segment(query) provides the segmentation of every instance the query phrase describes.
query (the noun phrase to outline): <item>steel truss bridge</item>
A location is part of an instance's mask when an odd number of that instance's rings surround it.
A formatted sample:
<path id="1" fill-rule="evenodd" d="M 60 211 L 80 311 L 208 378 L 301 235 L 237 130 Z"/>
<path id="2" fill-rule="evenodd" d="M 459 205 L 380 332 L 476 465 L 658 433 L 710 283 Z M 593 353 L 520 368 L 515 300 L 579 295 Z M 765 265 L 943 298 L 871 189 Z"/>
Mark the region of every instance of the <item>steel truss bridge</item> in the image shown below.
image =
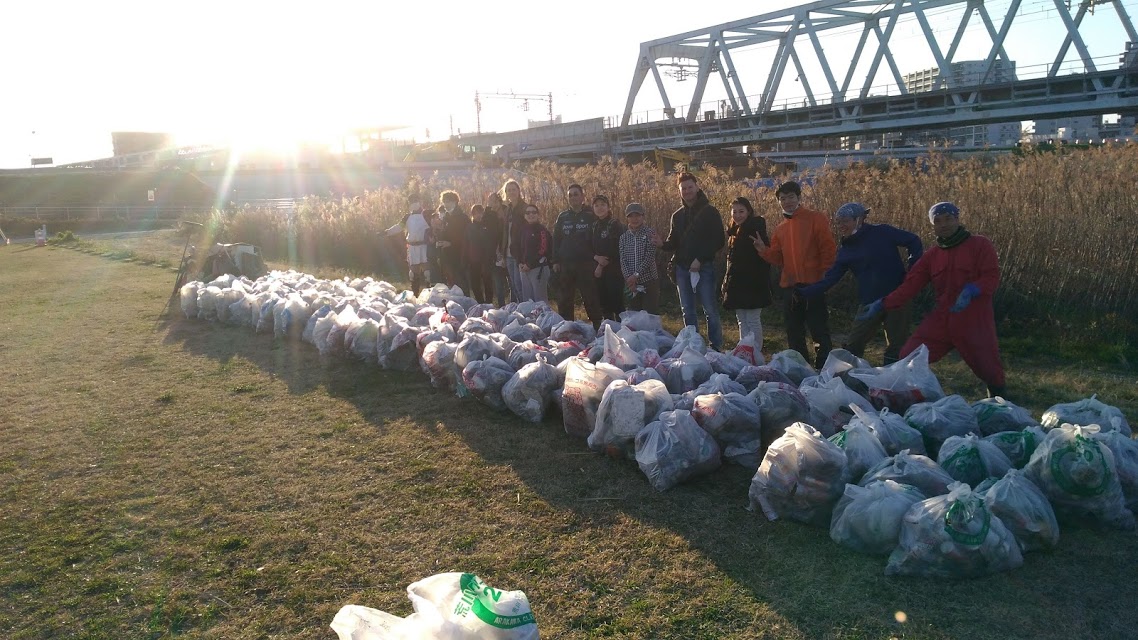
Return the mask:
<path id="1" fill-rule="evenodd" d="M 512 159 L 647 152 L 657 148 L 698 149 L 1008 122 L 1098 114 L 1138 114 L 1138 33 L 1121 0 L 1053 0 L 1053 20 L 1061 21 L 1066 35 L 1052 42 L 1036 42 L 1037 48 L 1050 47 L 1055 59 L 1029 78 L 1017 77 L 1004 43 L 1014 31 L 1023 0 L 1012 0 L 1003 13 L 993 16 L 984 0 L 824 0 L 641 43 L 625 108 L 619 123 L 601 118 L 521 131 L 462 137 L 462 144 L 503 144 Z M 891 45 L 899 23 L 910 24 L 917 22 L 924 42 L 908 48 L 924 46 L 935 62 L 935 80 L 924 90 L 910 90 Z M 1094 12 L 1115 14 L 1128 41 L 1119 41 L 1110 58 L 1093 58 L 1080 30 Z M 827 55 L 823 36 L 860 31 L 852 56 L 843 70 Z M 983 52 L 973 47 L 965 55 L 979 71 L 969 74 L 954 73 L 954 63 L 961 58 L 967 27 L 979 23 L 991 43 Z M 633 123 L 634 106 L 650 75 L 664 107 L 655 116 Z M 769 68 L 737 66 L 732 52 L 765 44 L 777 47 Z M 696 80 L 690 102 L 679 106 L 669 93 L 662 76 L 678 70 Z M 963 10 L 947 49 L 936 38 L 929 14 Z M 702 102 L 713 75 L 721 82 L 727 99 L 708 107 Z M 791 72 L 801 92 L 788 100 L 783 84 Z M 884 66 L 892 82 L 885 85 L 873 84 Z M 863 80 L 855 83 L 855 70 L 867 67 Z M 751 95 L 746 90 L 757 87 L 762 92 Z"/>

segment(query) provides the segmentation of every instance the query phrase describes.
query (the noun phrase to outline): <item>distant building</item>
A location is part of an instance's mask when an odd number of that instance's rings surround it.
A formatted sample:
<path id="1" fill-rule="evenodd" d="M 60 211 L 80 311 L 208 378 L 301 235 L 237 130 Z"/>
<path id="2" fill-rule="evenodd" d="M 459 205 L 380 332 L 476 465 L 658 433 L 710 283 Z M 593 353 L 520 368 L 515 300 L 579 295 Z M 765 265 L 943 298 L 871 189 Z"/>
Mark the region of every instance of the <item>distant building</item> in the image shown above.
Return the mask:
<path id="1" fill-rule="evenodd" d="M 950 76 L 943 76 L 939 66 L 907 74 L 903 78 L 907 90 L 914 93 L 944 90 L 956 87 L 1016 81 L 1016 62 L 997 58 L 987 75 L 987 61 L 977 60 L 950 63 Z M 1013 146 L 1021 140 L 1022 132 L 1021 122 L 1015 122 L 957 127 L 922 132 L 916 135 L 906 136 L 909 143 L 930 144 L 936 143 L 956 147 Z"/>

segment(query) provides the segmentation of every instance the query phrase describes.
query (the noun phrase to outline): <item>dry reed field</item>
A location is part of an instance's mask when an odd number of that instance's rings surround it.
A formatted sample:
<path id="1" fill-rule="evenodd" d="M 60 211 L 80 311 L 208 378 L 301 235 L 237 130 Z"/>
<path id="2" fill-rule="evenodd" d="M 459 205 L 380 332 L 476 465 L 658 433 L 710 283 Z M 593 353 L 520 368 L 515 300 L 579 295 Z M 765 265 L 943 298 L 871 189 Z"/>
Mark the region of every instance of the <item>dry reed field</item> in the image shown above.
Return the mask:
<path id="1" fill-rule="evenodd" d="M 771 523 L 746 508 L 749 474 L 732 467 L 658 494 L 633 464 L 589 453 L 582 441 L 566 435 L 556 414 L 536 426 L 431 388 L 424 376 L 387 372 L 363 363 L 322 362 L 312 346 L 194 320 L 154 321 L 172 288 L 173 272 L 159 265 L 181 252 L 180 238 L 162 234 L 115 247 L 0 249 L 0 353 L 7 372 L 0 396 L 0 594 L 0 636 L 7 638 L 333 638 L 328 624 L 340 606 L 354 602 L 407 616 L 406 584 L 443 571 L 471 571 L 496 587 L 525 590 L 546 638 L 1125 638 L 1138 626 L 1138 608 L 1133 607 L 1134 534 L 1076 525 L 1064 526 L 1057 550 L 1031 554 L 1018 570 L 967 582 L 885 578 L 882 558 L 858 555 L 833 543 L 825 530 L 784 522 Z M 1009 385 L 1036 416 L 1049 405 L 1095 393 L 1138 416 L 1138 386 L 1126 369 L 1021 354 L 1008 352 Z M 975 398 L 979 387 L 957 360 L 934 366 L 947 391 Z"/>

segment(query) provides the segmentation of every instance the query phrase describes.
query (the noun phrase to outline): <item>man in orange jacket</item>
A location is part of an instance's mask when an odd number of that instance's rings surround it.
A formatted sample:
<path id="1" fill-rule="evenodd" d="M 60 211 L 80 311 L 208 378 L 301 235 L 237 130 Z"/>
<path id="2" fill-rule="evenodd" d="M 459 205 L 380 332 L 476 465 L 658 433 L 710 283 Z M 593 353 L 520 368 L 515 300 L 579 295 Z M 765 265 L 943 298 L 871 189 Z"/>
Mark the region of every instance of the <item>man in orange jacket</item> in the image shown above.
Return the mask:
<path id="1" fill-rule="evenodd" d="M 773 232 L 769 247 L 757 235 L 751 238 L 760 255 L 771 264 L 782 268 L 780 286 L 783 290 L 785 318 L 788 346 L 810 360 L 805 341 L 807 328 L 815 345 L 815 367 L 821 369 L 832 347 L 828 321 L 828 309 L 824 294 L 809 298 L 802 297 L 793 289 L 797 285 L 809 285 L 820 281 L 835 260 L 837 249 L 827 216 L 818 211 L 805 208 L 801 203 L 801 187 L 797 182 L 789 181 L 779 186 L 775 194 L 781 205 L 784 219 Z"/>

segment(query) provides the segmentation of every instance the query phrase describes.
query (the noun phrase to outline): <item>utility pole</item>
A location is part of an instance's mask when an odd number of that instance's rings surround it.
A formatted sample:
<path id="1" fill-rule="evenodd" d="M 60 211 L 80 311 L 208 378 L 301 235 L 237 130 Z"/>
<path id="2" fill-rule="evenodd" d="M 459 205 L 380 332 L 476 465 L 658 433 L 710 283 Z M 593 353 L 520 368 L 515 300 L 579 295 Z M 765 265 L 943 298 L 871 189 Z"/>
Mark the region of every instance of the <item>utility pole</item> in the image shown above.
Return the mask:
<path id="1" fill-rule="evenodd" d="M 476 90 L 475 97 L 477 132 L 481 134 L 481 125 L 480 116 L 482 108 L 481 98 L 512 100 L 521 102 L 520 107 L 523 111 L 529 112 L 530 100 L 546 102 L 548 107 L 548 118 L 551 126 L 554 122 L 553 99 L 552 92 L 545 94 L 525 94 L 497 92 L 483 94 Z"/>

